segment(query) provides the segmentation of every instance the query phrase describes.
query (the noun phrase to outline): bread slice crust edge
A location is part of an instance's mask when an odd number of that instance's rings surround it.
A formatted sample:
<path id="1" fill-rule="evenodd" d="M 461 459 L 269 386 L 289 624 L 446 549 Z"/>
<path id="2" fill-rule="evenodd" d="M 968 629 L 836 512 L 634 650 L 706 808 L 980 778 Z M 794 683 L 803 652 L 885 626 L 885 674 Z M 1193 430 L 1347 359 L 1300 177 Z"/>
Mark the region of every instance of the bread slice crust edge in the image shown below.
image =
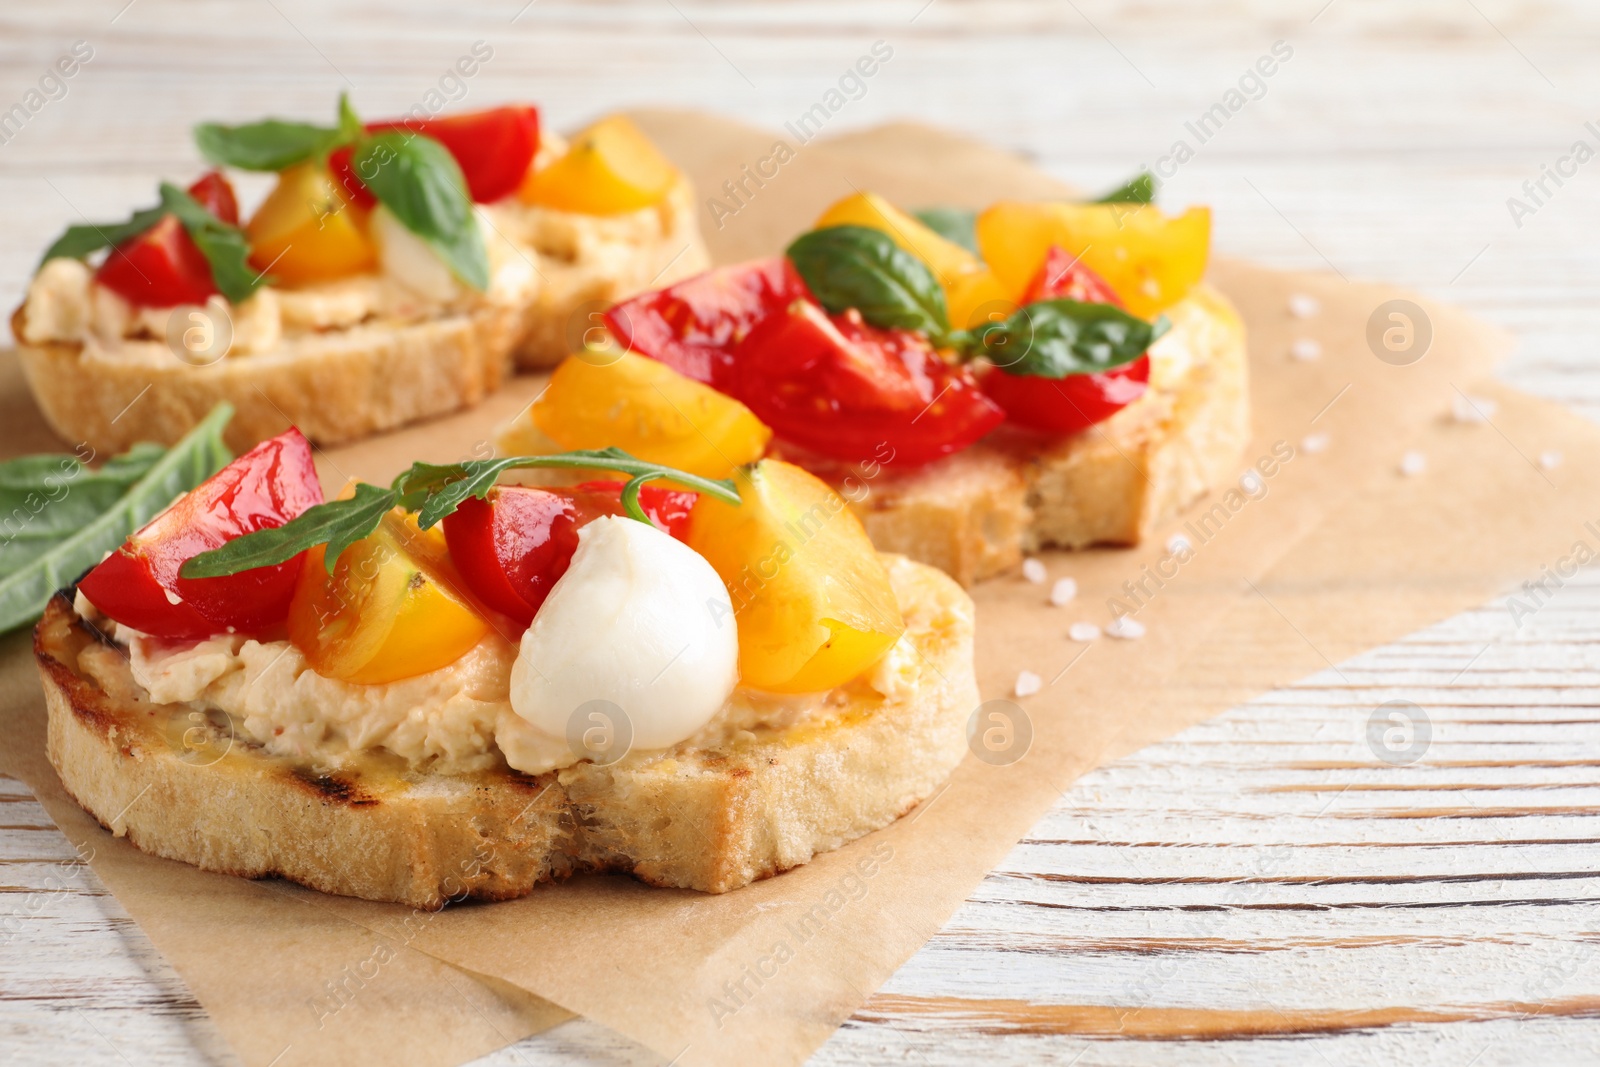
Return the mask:
<path id="1" fill-rule="evenodd" d="M 110 681 L 79 668 L 78 653 L 107 638 L 75 614 L 66 594 L 54 597 L 35 631 L 34 648 L 48 711 L 48 755 L 70 795 L 110 831 L 149 853 L 233 876 L 285 878 L 324 892 L 431 908 L 459 899 L 501 900 L 528 894 L 536 885 L 590 872 L 625 872 L 646 883 L 721 893 L 789 869 L 892 822 L 935 791 L 967 752 L 967 720 L 979 703 L 973 671 L 973 608 L 969 597 L 950 579 L 925 566 L 899 560 L 890 570 L 908 617 L 920 619 L 914 659 L 925 662 L 914 691 L 709 750 L 633 753 L 604 768 L 588 762 L 534 777 L 507 770 L 450 776 L 413 773 L 377 766 L 317 773 L 216 733 L 217 726 L 186 706 L 150 704 L 124 665 Z"/>

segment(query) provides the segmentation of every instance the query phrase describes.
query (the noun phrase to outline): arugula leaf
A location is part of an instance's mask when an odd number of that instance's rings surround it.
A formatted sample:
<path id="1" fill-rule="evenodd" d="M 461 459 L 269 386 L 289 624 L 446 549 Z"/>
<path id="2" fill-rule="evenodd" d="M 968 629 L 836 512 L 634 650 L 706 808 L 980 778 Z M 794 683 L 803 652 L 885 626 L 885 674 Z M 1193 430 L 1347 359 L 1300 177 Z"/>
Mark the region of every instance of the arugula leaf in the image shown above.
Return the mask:
<path id="1" fill-rule="evenodd" d="M 1147 171 L 1143 171 L 1125 183 L 1091 202 L 1104 204 L 1115 203 L 1127 203 L 1148 204 L 1153 202 L 1156 192 L 1156 185 L 1153 175 Z"/>
<path id="2" fill-rule="evenodd" d="M 164 205 L 136 211 L 126 222 L 97 224 L 93 223 L 72 225 L 48 248 L 40 261 L 40 265 L 54 258 L 83 258 L 102 248 L 115 246 L 141 234 L 156 224 L 167 212 Z"/>
<path id="3" fill-rule="evenodd" d="M 622 495 L 629 514 L 641 521 L 650 521 L 637 502 L 637 488 L 648 480 L 666 479 L 737 505 L 741 501 L 732 480 L 713 480 L 638 459 L 621 450 L 612 448 L 437 465 L 419 462 L 397 477 L 388 490 L 358 482 L 353 497 L 318 504 L 284 525 L 251 533 L 187 560 L 179 570 L 184 578 L 216 577 L 283 562 L 319 544 L 327 544 L 323 562 L 331 575 L 343 550 L 373 532 L 393 507 L 419 512 L 418 525 L 427 530 L 457 509 L 466 499 L 486 496 L 502 472 L 513 469 L 546 468 L 605 469 L 632 475 Z"/>
<path id="4" fill-rule="evenodd" d="M 147 472 L 166 450 L 152 443 L 140 443 L 93 471 L 75 455 L 65 454 L 27 456 L 0 463 L 0 574 L 10 573 L 51 550 L 58 542 L 83 528 L 112 506 Z"/>
<path id="5" fill-rule="evenodd" d="M 976 234 L 976 212 L 969 209 L 946 207 L 931 207 L 914 213 L 916 218 L 941 236 L 973 253 L 978 254 Z"/>
<path id="6" fill-rule="evenodd" d="M 485 496 L 503 472 L 514 469 L 543 468 L 606 469 L 648 480 L 666 479 L 733 504 L 740 503 L 733 481 L 708 479 L 662 465 L 641 460 L 620 449 L 612 447 L 600 450 L 583 450 L 537 456 L 523 456 L 471 461 L 448 465 L 417 463 L 395 480 L 394 485 L 405 501 L 421 498 L 418 521 L 420 528 L 428 529 L 452 512 L 468 498 Z"/>
<path id="7" fill-rule="evenodd" d="M 462 171 L 449 151 L 434 139 L 408 131 L 388 131 L 361 141 L 351 159 L 355 172 L 371 192 L 409 230 L 425 241 L 438 253 L 459 280 L 481 293 L 489 287 L 489 271 L 486 251 Z"/>
<path id="8" fill-rule="evenodd" d="M 252 295 L 260 286 L 270 283 L 271 279 L 261 274 L 248 264 L 249 242 L 243 230 L 222 221 L 208 211 L 183 189 L 164 181 L 159 188 L 163 206 L 178 219 L 207 260 L 211 270 L 214 283 L 221 294 L 233 304 L 238 304 Z"/>
<path id="9" fill-rule="evenodd" d="M 355 542 L 371 534 L 399 499 L 393 489 L 384 489 L 365 483 L 356 483 L 354 497 L 314 505 L 285 525 L 260 530 L 190 559 L 180 569 L 180 576 L 187 578 L 217 577 L 255 568 L 279 564 L 318 544 L 326 544 L 325 565 L 330 574 L 343 551 Z"/>
<path id="10" fill-rule="evenodd" d="M 80 575 L 117 547 L 182 493 L 196 487 L 233 459 L 220 435 L 233 413 L 232 406 L 222 402 L 176 444 L 165 450 L 111 506 L 23 566 L 0 578 L 0 632 L 37 619 L 55 591 L 71 585 Z M 148 446 L 137 446 L 120 460 L 134 467 L 149 458 Z M 40 515 L 73 499 L 70 494 L 40 511 Z M 25 464 L 14 469 L 20 473 L 29 469 Z"/>
<path id="11" fill-rule="evenodd" d="M 1074 374 L 1104 371 L 1134 361 L 1171 327 L 1164 316 L 1151 323 L 1109 304 L 1057 299 L 1027 304 L 1002 321 L 981 327 L 971 333 L 972 354 L 983 355 L 1006 373 L 1059 379 Z"/>
<path id="12" fill-rule="evenodd" d="M 73 225 L 47 249 L 41 264 L 55 258 L 83 258 L 103 248 L 117 246 L 144 233 L 168 214 L 175 215 L 208 261 L 216 287 L 230 302 L 237 303 L 247 298 L 258 288 L 272 280 L 257 273 L 248 263 L 249 244 L 242 229 L 219 220 L 184 190 L 164 181 L 159 188 L 161 202 L 157 206 L 136 211 L 125 223 Z"/>
<path id="13" fill-rule="evenodd" d="M 787 249 L 785 253 L 821 305 L 833 314 L 855 307 L 869 324 L 883 328 L 904 328 L 924 331 L 940 344 L 949 330 L 944 292 L 931 270 L 917 257 L 901 248 L 888 234 L 876 229 L 851 224 L 811 231 L 800 236 Z"/>

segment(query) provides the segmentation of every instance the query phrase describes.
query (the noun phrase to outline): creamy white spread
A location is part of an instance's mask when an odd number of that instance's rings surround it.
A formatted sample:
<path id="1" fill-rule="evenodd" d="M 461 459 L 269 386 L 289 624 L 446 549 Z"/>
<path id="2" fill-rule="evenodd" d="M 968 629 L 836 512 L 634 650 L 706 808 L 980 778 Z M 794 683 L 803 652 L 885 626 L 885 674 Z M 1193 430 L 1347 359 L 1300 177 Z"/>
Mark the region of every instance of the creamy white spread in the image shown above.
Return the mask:
<path id="1" fill-rule="evenodd" d="M 536 729 L 511 708 L 510 681 L 518 647 L 493 633 L 451 665 L 416 677 L 375 685 L 344 682 L 317 674 L 292 644 L 222 634 L 199 642 L 169 643 L 103 619 L 80 593 L 74 607 L 125 646 L 134 681 L 152 702 L 225 713 L 240 739 L 260 746 L 268 754 L 315 766 L 336 765 L 363 752 L 381 752 L 400 759 L 413 769 L 441 773 L 466 773 L 504 766 L 535 775 L 570 766 L 581 758 L 567 740 Z M 759 731 L 782 731 L 829 715 L 872 694 L 887 700 L 904 699 L 919 686 L 923 668 L 912 635 L 946 628 L 951 622 L 937 614 L 951 610 L 919 599 L 907 607 L 905 634 L 870 671 L 848 685 L 824 694 L 778 695 L 738 687 L 708 723 L 672 750 L 716 750 L 756 740 Z M 83 655 L 105 657 L 107 670 L 90 672 L 112 678 L 123 661 L 123 652 L 92 644 Z M 911 564 L 899 558 L 887 562 L 897 586 Z"/>
<path id="2" fill-rule="evenodd" d="M 124 630 L 133 677 L 155 703 L 187 705 L 224 712 L 243 736 L 272 755 L 317 765 L 336 763 L 356 753 L 381 749 L 416 768 L 443 773 L 462 773 L 493 768 L 502 760 L 515 770 L 533 775 L 575 764 L 580 758 L 564 737 L 554 737 L 533 727 L 512 710 L 508 688 L 517 647 L 491 634 L 455 663 L 424 675 L 378 685 L 347 683 L 317 674 L 290 643 L 220 635 L 194 644 L 176 645 Z M 719 714 L 680 747 L 699 749 L 722 748 L 753 737 L 758 729 L 786 729 L 847 701 L 845 692 L 785 696 L 737 688 Z M 889 699 L 915 683 L 915 654 L 904 637 L 863 681 Z"/>

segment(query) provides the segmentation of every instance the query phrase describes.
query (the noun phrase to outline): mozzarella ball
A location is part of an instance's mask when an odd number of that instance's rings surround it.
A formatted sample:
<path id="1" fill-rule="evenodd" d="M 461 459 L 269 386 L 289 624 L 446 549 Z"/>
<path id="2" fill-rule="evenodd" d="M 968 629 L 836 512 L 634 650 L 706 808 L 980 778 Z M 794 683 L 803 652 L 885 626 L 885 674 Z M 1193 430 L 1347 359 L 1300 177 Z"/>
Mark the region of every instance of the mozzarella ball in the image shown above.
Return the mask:
<path id="1" fill-rule="evenodd" d="M 568 570 L 556 583 L 523 637 L 512 671 L 510 699 L 513 710 L 534 727 L 553 736 L 570 738 L 575 716 L 598 700 L 610 703 L 623 711 L 634 749 L 661 749 L 690 738 L 724 707 L 737 682 L 738 643 L 730 600 L 724 584 L 704 557 L 653 526 L 627 517 L 605 516 L 584 526 Z"/>

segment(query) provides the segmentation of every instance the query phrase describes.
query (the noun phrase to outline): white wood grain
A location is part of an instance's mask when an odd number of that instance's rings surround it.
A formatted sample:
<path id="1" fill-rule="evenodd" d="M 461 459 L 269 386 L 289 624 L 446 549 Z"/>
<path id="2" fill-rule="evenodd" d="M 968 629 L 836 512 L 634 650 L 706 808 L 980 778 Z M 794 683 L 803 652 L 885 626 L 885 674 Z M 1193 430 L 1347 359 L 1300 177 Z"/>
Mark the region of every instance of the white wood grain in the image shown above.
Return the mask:
<path id="1" fill-rule="evenodd" d="M 806 110 L 874 39 L 896 54 L 829 130 L 913 115 L 1032 154 L 1048 170 L 1091 189 L 1157 159 L 1277 39 L 1295 54 L 1165 187 L 1164 199 L 1214 204 L 1218 249 L 1275 264 L 1409 284 L 1515 329 L 1523 344 L 1504 377 L 1599 418 L 1600 162 L 1583 167 L 1517 227 L 1505 202 L 1588 132 L 1600 94 L 1600 7 L 1526 0 L 1231 0 L 1203 5 L 882 0 L 746 4 L 651 0 L 484 4 L 469 12 L 416 0 L 382 5 L 99 0 L 70 7 L 13 5 L 0 12 L 0 110 L 18 98 L 74 39 L 92 42 L 95 59 L 0 152 L 0 304 L 16 298 L 44 241 L 77 213 L 113 217 L 148 197 L 151 180 L 196 169 L 185 128 L 200 118 L 322 114 L 343 87 L 371 114 L 410 106 L 474 39 L 496 49 L 462 104 L 534 98 L 558 127 L 614 107 L 651 103 L 703 106 L 774 126 Z M 1549 1064 L 1600 1062 L 1600 577 L 1585 575 L 1517 632 L 1498 608 L 1472 612 L 1254 702 L 1080 780 L 931 942 L 818 1053 L 817 1063 L 1300 1063 Z M 17 785 L 0 783 L 0 1060 L 22 1063 L 213 1062 L 227 1055 L 194 1001 Z M 480 1061 L 493 1064 L 652 1063 L 654 1056 L 596 1025 L 577 1020 Z M 1397 696 L 1428 707 L 1437 732 L 1423 763 L 1398 769 L 1373 760 L 1363 730 L 1371 706 Z"/>

